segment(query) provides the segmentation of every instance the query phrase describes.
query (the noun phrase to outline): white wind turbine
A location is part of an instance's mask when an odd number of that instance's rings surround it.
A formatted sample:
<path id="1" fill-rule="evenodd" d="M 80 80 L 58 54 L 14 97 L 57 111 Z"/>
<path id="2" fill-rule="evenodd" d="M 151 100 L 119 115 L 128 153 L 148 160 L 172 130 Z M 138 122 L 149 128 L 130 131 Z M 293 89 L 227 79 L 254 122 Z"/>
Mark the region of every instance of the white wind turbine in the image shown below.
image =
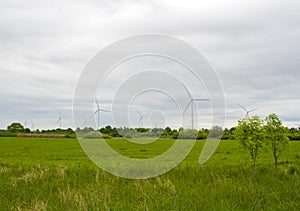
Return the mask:
<path id="1" fill-rule="evenodd" d="M 58 113 L 58 119 L 56 123 L 57 125 L 59 122 L 59 128 L 61 128 L 62 120 L 62 118 L 61 113 Z"/>
<path id="2" fill-rule="evenodd" d="M 238 105 L 244 110 L 246 114 L 245 113 L 245 118 L 248 118 L 250 113 L 257 110 L 259 109 L 257 108 L 254 109 L 248 110 L 243 106 L 240 104 Z"/>
<path id="3" fill-rule="evenodd" d="M 103 112 L 111 112 L 111 111 L 100 108 L 100 106 L 98 101 L 95 97 L 95 103 L 96 101 L 97 108 L 92 117 L 97 114 L 97 129 L 99 129 L 100 123 L 100 113 L 99 115 L 100 111 Z"/>
<path id="4" fill-rule="evenodd" d="M 186 91 L 190 99 L 190 100 L 186 107 L 185 108 L 184 112 L 182 113 L 185 114 L 185 113 L 190 105 L 191 105 L 191 117 L 192 129 L 194 129 L 194 102 L 197 101 L 209 101 L 210 99 L 193 98 L 193 97 L 189 91 L 188 91 L 187 87 L 183 84 L 182 84 Z"/>
<path id="5" fill-rule="evenodd" d="M 138 123 L 139 126 L 142 127 L 143 127 L 143 121 L 144 117 L 149 116 L 149 114 L 143 114 L 136 110 L 136 111 L 139 115 L 140 117 Z"/>
<path id="6" fill-rule="evenodd" d="M 59 111 L 58 113 L 58 120 L 57 118 L 56 124 L 58 124 L 60 129 L 61 127 L 62 129 L 62 120 L 66 120 L 71 118 L 69 117 L 63 117 Z"/>

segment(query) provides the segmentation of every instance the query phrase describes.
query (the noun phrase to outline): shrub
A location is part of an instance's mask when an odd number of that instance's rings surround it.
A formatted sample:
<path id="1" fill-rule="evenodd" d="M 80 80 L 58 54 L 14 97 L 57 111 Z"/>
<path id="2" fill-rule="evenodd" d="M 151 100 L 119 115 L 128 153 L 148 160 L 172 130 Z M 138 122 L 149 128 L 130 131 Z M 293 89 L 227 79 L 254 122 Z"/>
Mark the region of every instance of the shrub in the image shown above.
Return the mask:
<path id="1" fill-rule="evenodd" d="M 112 137 L 106 134 L 101 134 L 100 132 L 92 131 L 87 133 L 82 134 L 81 138 L 89 139 L 100 138 L 109 139 Z"/>

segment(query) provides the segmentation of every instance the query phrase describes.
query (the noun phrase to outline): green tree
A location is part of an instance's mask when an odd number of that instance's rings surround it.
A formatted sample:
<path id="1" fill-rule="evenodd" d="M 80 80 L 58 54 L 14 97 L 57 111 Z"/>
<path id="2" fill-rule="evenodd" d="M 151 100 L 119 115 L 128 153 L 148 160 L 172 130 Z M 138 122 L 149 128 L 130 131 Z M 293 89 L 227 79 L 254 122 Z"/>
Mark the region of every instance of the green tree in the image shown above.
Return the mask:
<path id="1" fill-rule="evenodd" d="M 199 130 L 197 135 L 197 139 L 199 140 L 203 139 L 201 140 L 206 139 L 207 139 L 208 133 L 205 129 L 204 130 L 203 128 Z"/>
<path id="2" fill-rule="evenodd" d="M 10 124 L 12 125 L 7 126 L 7 130 L 14 133 L 17 132 L 23 132 L 24 130 L 24 128 L 22 124 L 20 123 L 15 123 L 17 122 Z"/>
<path id="3" fill-rule="evenodd" d="M 111 133 L 109 135 L 113 137 L 121 137 L 121 136 L 118 131 L 117 128 L 114 127 L 111 131 Z"/>
<path id="4" fill-rule="evenodd" d="M 267 140 L 271 147 L 273 156 L 275 168 L 275 173 L 277 177 L 278 173 L 278 159 L 282 152 L 285 148 L 289 140 L 287 136 L 286 135 L 286 129 L 282 124 L 281 120 L 279 118 L 276 114 L 271 114 L 265 119 L 266 123 L 265 127 Z"/>
<path id="5" fill-rule="evenodd" d="M 30 129 L 29 128 L 25 128 L 24 131 L 26 133 L 30 133 Z"/>
<path id="6" fill-rule="evenodd" d="M 179 135 L 179 132 L 177 130 L 173 130 L 173 136 L 172 134 L 173 139 L 178 139 Z"/>
<path id="7" fill-rule="evenodd" d="M 258 157 L 259 149 L 262 148 L 265 137 L 264 130 L 264 121 L 259 118 L 261 117 L 257 116 L 253 116 L 254 117 L 239 120 L 238 125 L 235 130 L 234 135 L 236 140 L 240 141 L 241 145 L 247 150 L 249 151 L 252 161 L 252 172 L 253 176 L 255 175 L 255 171 L 257 158 Z"/>
<path id="8" fill-rule="evenodd" d="M 168 137 L 173 135 L 172 130 L 170 127 L 166 127 L 164 130 L 164 136 L 167 137 Z"/>

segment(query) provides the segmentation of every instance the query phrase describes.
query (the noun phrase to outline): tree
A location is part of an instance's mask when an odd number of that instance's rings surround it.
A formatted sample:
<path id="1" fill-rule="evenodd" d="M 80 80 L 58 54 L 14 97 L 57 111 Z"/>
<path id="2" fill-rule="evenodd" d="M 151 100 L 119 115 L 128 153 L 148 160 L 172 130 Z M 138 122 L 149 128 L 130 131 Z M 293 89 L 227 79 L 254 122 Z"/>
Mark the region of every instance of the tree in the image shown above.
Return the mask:
<path id="1" fill-rule="evenodd" d="M 15 123 L 17 122 L 10 124 L 12 125 L 7 126 L 7 130 L 14 133 L 17 132 L 23 132 L 24 130 L 24 128 L 22 124 L 20 123 Z"/>
<path id="2" fill-rule="evenodd" d="M 178 139 L 179 135 L 179 132 L 177 130 L 173 130 L 172 138 L 174 139 Z"/>
<path id="3" fill-rule="evenodd" d="M 24 131 L 26 133 L 30 133 L 30 129 L 29 128 L 25 128 Z"/>
<path id="4" fill-rule="evenodd" d="M 239 120 L 238 125 L 235 130 L 234 135 L 236 140 L 240 141 L 241 145 L 247 150 L 249 151 L 252 161 L 252 172 L 253 176 L 255 175 L 255 171 L 257 158 L 258 157 L 259 149 L 262 148 L 264 139 L 265 139 L 264 130 L 264 121 L 259 118 L 261 117 L 257 116 L 253 116 L 253 117 Z"/>
<path id="5" fill-rule="evenodd" d="M 117 128 L 114 127 L 111 131 L 111 133 L 109 135 L 113 137 L 121 137 L 121 136 L 118 131 Z"/>
<path id="6" fill-rule="evenodd" d="M 201 140 L 206 139 L 207 139 L 208 134 L 206 130 L 202 128 L 202 129 L 199 130 L 197 136 L 197 138 L 198 140 L 203 139 Z"/>
<path id="7" fill-rule="evenodd" d="M 281 120 L 279 118 L 276 114 L 270 114 L 266 119 L 266 124 L 265 126 L 267 141 L 270 145 L 272 149 L 273 159 L 274 159 L 275 171 L 276 176 L 278 176 L 278 159 L 282 152 L 285 148 L 289 140 L 287 136 L 286 135 L 286 129 L 282 124 Z"/>
<path id="8" fill-rule="evenodd" d="M 164 136 L 167 137 L 168 137 L 173 135 L 172 130 L 170 127 L 166 127 L 164 130 Z"/>

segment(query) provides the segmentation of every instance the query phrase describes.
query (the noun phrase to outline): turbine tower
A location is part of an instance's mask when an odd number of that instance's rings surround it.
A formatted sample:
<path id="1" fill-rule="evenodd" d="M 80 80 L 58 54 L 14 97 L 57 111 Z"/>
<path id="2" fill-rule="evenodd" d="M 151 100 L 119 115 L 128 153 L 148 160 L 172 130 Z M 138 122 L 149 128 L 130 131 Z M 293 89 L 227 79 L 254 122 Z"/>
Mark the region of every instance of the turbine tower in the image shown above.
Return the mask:
<path id="1" fill-rule="evenodd" d="M 99 129 L 100 123 L 100 113 L 99 115 L 100 111 L 103 112 L 111 112 L 111 111 L 100 108 L 99 102 L 98 102 L 97 98 L 95 98 L 96 106 L 97 104 L 97 109 L 94 113 L 92 117 L 96 114 L 97 114 L 97 129 Z"/>
<path id="2" fill-rule="evenodd" d="M 240 104 L 238 105 L 244 110 L 246 114 L 245 113 L 245 118 L 248 118 L 250 113 L 257 110 L 259 109 L 257 108 L 254 109 L 248 110 L 243 106 Z"/>
<path id="3" fill-rule="evenodd" d="M 183 84 L 182 84 L 186 91 L 190 99 L 191 100 L 189 102 L 185 108 L 184 112 L 182 113 L 185 114 L 185 113 L 190 105 L 191 105 L 191 117 L 192 129 L 194 129 L 194 105 L 195 101 L 208 101 L 211 99 L 202 98 L 204 99 L 198 98 L 193 98 L 193 97 L 189 91 L 188 91 L 187 87 Z"/>

